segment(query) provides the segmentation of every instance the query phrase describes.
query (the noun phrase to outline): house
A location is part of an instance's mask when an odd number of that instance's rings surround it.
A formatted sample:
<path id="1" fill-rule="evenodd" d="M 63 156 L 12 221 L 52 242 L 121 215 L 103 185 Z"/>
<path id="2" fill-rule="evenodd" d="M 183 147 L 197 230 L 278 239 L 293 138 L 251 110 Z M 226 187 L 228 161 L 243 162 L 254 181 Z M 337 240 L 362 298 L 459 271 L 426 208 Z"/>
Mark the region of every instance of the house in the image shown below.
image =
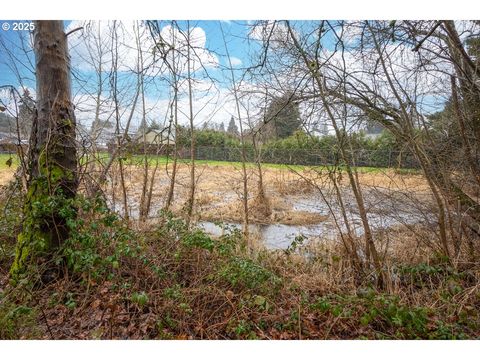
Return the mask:
<path id="1" fill-rule="evenodd" d="M 141 130 L 131 137 L 129 142 L 127 146 L 135 153 L 143 153 L 145 150 L 149 153 L 159 154 L 163 154 L 168 152 L 174 147 L 175 143 L 175 136 L 167 127 L 161 130 L 157 129 L 147 129 L 145 133 Z"/>
<path id="2" fill-rule="evenodd" d="M 138 143 L 142 143 L 144 142 L 149 145 L 175 145 L 175 137 L 173 133 L 169 131 L 168 127 L 163 129 L 164 130 L 150 129 L 144 133 L 138 131 L 134 139 Z"/>
<path id="3" fill-rule="evenodd" d="M 365 129 L 365 136 L 366 138 L 374 140 L 379 137 L 384 129 L 384 127 L 379 124 L 375 123 L 371 123 L 367 125 Z"/>

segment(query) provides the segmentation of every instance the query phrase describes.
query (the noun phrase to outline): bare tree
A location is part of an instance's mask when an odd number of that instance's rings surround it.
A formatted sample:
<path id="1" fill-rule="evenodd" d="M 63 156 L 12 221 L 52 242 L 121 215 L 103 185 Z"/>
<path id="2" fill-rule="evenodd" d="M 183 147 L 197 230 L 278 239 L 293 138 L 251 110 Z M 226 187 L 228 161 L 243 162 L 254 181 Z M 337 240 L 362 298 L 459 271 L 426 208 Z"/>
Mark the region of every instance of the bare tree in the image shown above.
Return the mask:
<path id="1" fill-rule="evenodd" d="M 242 170 L 243 182 L 243 195 L 242 199 L 243 207 L 243 232 L 249 246 L 251 245 L 248 240 L 249 234 L 249 221 L 248 194 L 248 179 L 246 167 L 247 158 L 246 154 L 245 133 L 243 129 L 242 118 L 240 109 L 240 105 L 237 86 L 238 86 L 235 80 L 235 76 L 224 33 L 221 26 L 222 35 L 225 49 L 227 57 L 229 62 L 229 66 L 231 77 L 232 88 L 235 101 L 240 133 L 241 147 Z"/>

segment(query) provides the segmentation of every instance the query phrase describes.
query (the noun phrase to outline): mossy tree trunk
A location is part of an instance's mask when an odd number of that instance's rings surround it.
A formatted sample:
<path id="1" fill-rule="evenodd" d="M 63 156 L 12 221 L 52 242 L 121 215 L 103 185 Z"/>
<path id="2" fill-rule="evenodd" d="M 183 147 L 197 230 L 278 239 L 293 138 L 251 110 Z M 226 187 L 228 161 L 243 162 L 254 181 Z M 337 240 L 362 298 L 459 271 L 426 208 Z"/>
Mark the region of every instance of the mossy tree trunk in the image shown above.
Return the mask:
<path id="1" fill-rule="evenodd" d="M 63 29 L 63 21 L 35 21 L 34 46 L 36 69 L 36 110 L 30 137 L 27 194 L 24 205 L 22 230 L 18 238 L 16 255 L 10 274 L 15 278 L 25 272 L 29 263 L 38 259 L 47 257 L 69 236 L 65 211 L 62 206 L 75 196 L 78 184 L 75 130 L 76 124 L 71 96 L 71 83 L 67 39 Z"/>

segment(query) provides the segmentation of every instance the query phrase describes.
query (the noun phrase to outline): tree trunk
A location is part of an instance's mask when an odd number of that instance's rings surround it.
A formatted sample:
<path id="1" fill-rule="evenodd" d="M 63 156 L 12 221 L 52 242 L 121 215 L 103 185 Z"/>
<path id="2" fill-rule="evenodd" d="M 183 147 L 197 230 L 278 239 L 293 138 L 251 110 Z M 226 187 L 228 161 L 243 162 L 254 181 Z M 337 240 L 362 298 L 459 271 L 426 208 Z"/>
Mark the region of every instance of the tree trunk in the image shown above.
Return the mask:
<path id="1" fill-rule="evenodd" d="M 35 21 L 34 48 L 36 63 L 36 109 L 30 138 L 27 192 L 24 208 L 22 230 L 18 238 L 16 256 L 10 272 L 14 278 L 25 271 L 29 261 L 37 257 L 48 255 L 57 247 L 64 242 L 69 235 L 65 217 L 60 213 L 59 204 L 65 204 L 64 200 L 72 199 L 76 194 L 78 182 L 75 132 L 76 124 L 71 96 L 71 85 L 67 39 L 63 29 L 63 21 Z M 51 203 L 54 197 L 60 201 Z"/>
<path id="2" fill-rule="evenodd" d="M 188 25 L 187 64 L 187 77 L 188 87 L 189 109 L 189 119 L 191 135 L 190 150 L 190 158 L 191 162 L 190 175 L 190 184 L 189 193 L 186 205 L 187 226 L 190 226 L 193 210 L 195 198 L 196 183 L 195 176 L 195 155 L 196 148 L 194 123 L 193 102 L 192 75 L 192 71 L 190 62 L 191 60 L 191 47 L 190 40 L 191 32 L 190 25 Z"/>

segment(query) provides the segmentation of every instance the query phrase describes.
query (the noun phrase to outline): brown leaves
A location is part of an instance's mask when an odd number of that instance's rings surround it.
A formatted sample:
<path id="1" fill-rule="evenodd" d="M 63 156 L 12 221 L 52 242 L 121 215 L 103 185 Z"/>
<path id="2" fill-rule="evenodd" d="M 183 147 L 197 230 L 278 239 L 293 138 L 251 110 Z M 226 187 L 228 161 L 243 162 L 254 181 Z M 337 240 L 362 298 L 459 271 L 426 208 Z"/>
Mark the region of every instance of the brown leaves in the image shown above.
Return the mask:
<path id="1" fill-rule="evenodd" d="M 93 301 L 90 306 L 93 310 L 98 309 L 101 304 L 101 300 L 99 299 L 97 299 Z"/>
<path id="2" fill-rule="evenodd" d="M 234 296 L 234 295 L 233 291 L 229 290 L 227 290 L 225 294 L 228 300 L 232 300 Z"/>
<path id="3" fill-rule="evenodd" d="M 67 308 L 63 305 L 57 305 L 53 310 L 51 313 L 50 320 L 49 318 L 48 322 L 50 326 L 54 326 L 63 325 L 67 316 Z"/>

